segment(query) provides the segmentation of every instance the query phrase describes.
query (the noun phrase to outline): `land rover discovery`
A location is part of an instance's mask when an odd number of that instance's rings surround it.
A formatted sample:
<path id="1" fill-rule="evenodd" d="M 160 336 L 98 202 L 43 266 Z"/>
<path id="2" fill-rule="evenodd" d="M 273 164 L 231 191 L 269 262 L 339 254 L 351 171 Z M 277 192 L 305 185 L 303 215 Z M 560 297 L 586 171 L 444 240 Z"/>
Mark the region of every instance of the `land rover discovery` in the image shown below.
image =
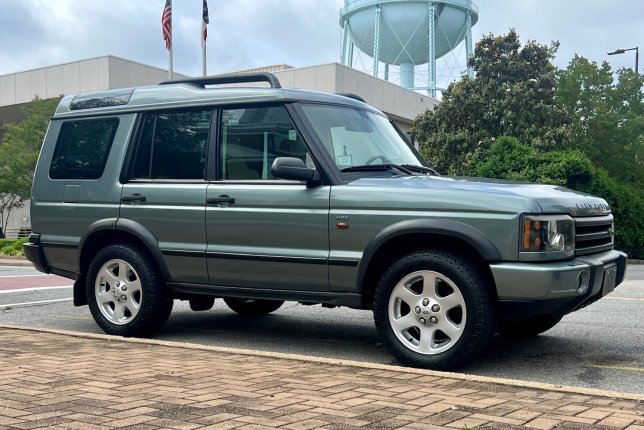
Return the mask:
<path id="1" fill-rule="evenodd" d="M 354 97 L 282 88 L 273 74 L 254 74 L 168 81 L 156 86 L 114 90 L 63 97 L 51 121 L 36 168 L 31 201 L 32 230 L 25 252 L 38 270 L 74 279 L 74 305 L 88 305 L 96 323 L 107 333 L 126 336 L 150 336 L 162 327 L 170 315 L 174 299 L 188 300 L 193 310 L 209 310 L 217 297 L 241 315 L 260 316 L 276 310 L 286 301 L 372 310 L 378 331 L 390 352 L 404 365 L 450 370 L 471 361 L 489 345 L 495 333 L 510 336 L 532 336 L 552 328 L 563 316 L 603 297 L 623 281 L 627 264 L 626 255 L 614 249 L 613 217 L 606 201 L 561 187 L 437 175 L 381 112 Z M 239 87 L 240 83 L 266 81 L 270 88 Z"/>

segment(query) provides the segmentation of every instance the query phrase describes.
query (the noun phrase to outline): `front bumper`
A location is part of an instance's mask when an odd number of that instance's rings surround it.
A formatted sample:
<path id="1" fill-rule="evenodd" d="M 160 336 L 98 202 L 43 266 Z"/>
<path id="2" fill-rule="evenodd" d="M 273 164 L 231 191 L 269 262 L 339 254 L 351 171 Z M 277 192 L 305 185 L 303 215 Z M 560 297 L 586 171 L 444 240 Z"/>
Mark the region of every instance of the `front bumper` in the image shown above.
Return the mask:
<path id="1" fill-rule="evenodd" d="M 621 252 L 613 250 L 602 253 L 580 257 L 568 261 L 547 263 L 507 263 L 491 264 L 491 268 L 500 302 L 500 311 L 503 318 L 514 320 L 519 320 L 542 315 L 564 315 L 592 303 L 610 292 L 623 281 L 627 266 L 627 255 Z"/>

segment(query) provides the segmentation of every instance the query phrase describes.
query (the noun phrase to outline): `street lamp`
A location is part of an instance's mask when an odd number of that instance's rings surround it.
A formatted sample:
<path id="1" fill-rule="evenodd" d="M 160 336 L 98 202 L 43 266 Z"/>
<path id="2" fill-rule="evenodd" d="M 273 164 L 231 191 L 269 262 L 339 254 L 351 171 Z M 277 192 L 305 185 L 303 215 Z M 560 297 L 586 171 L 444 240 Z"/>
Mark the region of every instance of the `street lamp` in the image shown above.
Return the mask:
<path id="1" fill-rule="evenodd" d="M 634 50 L 636 51 L 635 60 L 635 72 L 639 74 L 638 64 L 639 58 L 639 52 L 638 47 L 633 47 L 635 48 L 621 49 L 616 49 L 615 51 L 606 53 L 609 55 L 613 55 L 622 54 L 626 52 L 626 51 L 630 51 Z"/>

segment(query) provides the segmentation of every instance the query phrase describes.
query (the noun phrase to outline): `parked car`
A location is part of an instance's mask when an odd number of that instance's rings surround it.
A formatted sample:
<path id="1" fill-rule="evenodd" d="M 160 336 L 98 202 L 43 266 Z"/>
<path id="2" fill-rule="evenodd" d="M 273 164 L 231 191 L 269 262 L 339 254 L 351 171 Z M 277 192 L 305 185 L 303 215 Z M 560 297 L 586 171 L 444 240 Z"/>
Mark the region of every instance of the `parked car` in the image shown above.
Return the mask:
<path id="1" fill-rule="evenodd" d="M 166 323 L 175 299 L 188 300 L 193 310 L 209 310 L 218 297 L 239 314 L 256 317 L 277 310 L 285 300 L 371 310 L 384 343 L 401 364 L 438 369 L 454 369 L 471 361 L 487 348 L 496 332 L 509 336 L 532 336 L 552 328 L 565 315 L 602 298 L 623 281 L 627 264 L 626 254 L 613 249 L 614 229 L 610 207 L 604 200 L 561 187 L 437 175 L 382 112 L 353 97 L 283 88 L 271 73 L 179 80 L 140 88 L 113 90 L 64 97 L 52 118 L 36 168 L 31 201 L 32 233 L 23 250 L 39 271 L 74 278 L 74 305 L 88 305 L 96 322 L 107 333 L 126 336 L 151 336 Z M 266 81 L 271 88 L 215 87 L 211 85 Z"/>

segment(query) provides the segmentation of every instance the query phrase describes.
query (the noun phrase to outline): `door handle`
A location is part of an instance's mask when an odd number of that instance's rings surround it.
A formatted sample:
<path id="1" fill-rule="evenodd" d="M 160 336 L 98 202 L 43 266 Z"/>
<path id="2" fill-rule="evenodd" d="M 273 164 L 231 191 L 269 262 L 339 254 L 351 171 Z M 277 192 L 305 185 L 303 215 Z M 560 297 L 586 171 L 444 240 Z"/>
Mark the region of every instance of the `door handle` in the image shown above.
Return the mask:
<path id="1" fill-rule="evenodd" d="M 234 204 L 235 202 L 235 198 L 230 197 L 227 195 L 219 195 L 221 196 L 211 198 L 207 198 L 206 201 L 207 204 L 218 204 L 223 203 Z"/>
<path id="2" fill-rule="evenodd" d="M 146 201 L 146 197 L 142 195 L 138 194 L 132 194 L 134 195 L 130 195 L 122 196 L 121 199 L 122 202 L 135 202 L 139 201 L 140 202 L 144 202 Z"/>

